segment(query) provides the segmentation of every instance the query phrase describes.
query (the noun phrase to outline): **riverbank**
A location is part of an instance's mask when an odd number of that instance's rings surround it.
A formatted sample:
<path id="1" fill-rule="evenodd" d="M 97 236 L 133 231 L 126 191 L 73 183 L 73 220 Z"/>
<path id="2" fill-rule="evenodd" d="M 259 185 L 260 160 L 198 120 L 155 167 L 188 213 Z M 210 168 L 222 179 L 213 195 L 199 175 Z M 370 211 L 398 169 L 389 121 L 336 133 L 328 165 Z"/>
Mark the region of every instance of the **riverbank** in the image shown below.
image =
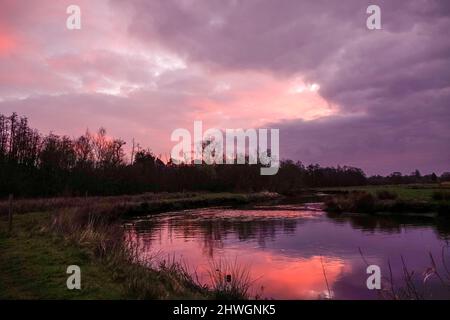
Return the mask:
<path id="1" fill-rule="evenodd" d="M 239 194 L 225 193 L 179 193 L 177 194 L 148 194 L 136 196 L 18 200 L 14 202 L 13 229 L 11 233 L 7 231 L 8 225 L 5 213 L 8 209 L 8 202 L 0 202 L 0 258 L 0 299 L 182 299 L 247 298 L 245 279 L 233 279 L 232 283 L 224 285 L 222 280 L 218 279 L 216 287 L 207 287 L 197 281 L 194 274 L 189 273 L 183 265 L 174 261 L 155 264 L 151 259 L 144 261 L 138 260 L 135 253 L 138 248 L 124 246 L 121 218 L 141 214 L 154 214 L 166 211 L 187 209 L 212 206 L 241 205 L 271 201 L 280 197 L 272 193 Z M 70 265 L 79 265 L 82 270 L 82 290 L 68 290 L 66 286 L 67 275 L 66 268 Z"/>
<path id="2" fill-rule="evenodd" d="M 445 186 L 441 186 L 437 184 L 423 185 L 415 185 L 367 186 L 322 189 L 321 192 L 329 195 L 325 199 L 324 209 L 329 212 L 338 213 L 359 213 L 376 214 L 380 213 L 389 214 L 432 214 L 446 218 L 450 218 L 450 189 Z"/>
<path id="3" fill-rule="evenodd" d="M 258 202 L 272 201 L 281 198 L 280 194 L 268 192 L 248 193 L 225 193 L 188 192 L 184 193 L 146 193 L 138 195 L 131 195 L 100 197 L 69 197 L 47 198 L 25 199 L 15 199 L 13 203 L 13 209 L 15 214 L 19 214 L 33 212 L 46 212 L 76 207 L 83 207 L 94 208 L 96 207 L 108 209 L 112 212 L 118 211 L 122 214 L 129 216 L 134 215 L 158 213 L 168 211 L 189 209 L 213 206 L 236 205 L 243 205 Z M 0 200 L 0 217 L 9 213 L 9 200 Z"/>
<path id="4" fill-rule="evenodd" d="M 0 299 L 172 299 L 181 298 L 206 299 L 212 296 L 211 292 L 195 283 L 178 265 L 174 264 L 158 270 L 142 266 L 132 259 L 132 252 L 123 247 L 121 243 L 120 233 L 114 234 L 117 228 L 113 225 L 108 226 L 90 222 L 81 229 L 81 218 L 69 219 L 65 222 L 56 222 L 56 217 L 50 213 L 29 213 L 15 217 L 13 233 L 5 232 L 6 228 L 4 221 L 0 222 Z M 67 277 L 66 270 L 69 265 L 78 265 L 81 269 L 81 290 L 68 290 L 66 284 Z M 80 220 L 78 225 L 74 219 Z M 71 226 L 63 224 L 71 222 Z M 64 232 L 61 228 L 68 228 Z"/>

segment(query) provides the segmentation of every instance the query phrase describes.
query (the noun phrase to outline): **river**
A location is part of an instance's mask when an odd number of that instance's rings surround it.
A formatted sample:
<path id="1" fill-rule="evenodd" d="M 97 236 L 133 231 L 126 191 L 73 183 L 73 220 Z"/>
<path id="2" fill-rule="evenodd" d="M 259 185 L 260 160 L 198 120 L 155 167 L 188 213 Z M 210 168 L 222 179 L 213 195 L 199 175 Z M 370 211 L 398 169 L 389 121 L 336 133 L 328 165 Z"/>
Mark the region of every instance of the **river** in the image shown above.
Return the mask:
<path id="1" fill-rule="evenodd" d="M 450 225 L 429 217 L 404 217 L 356 215 L 345 215 L 333 216 L 322 211 L 320 202 L 297 205 L 282 205 L 266 207 L 238 208 L 206 208 L 139 217 L 126 222 L 127 239 L 138 247 L 141 258 L 152 258 L 155 262 L 174 259 L 181 262 L 197 275 L 200 282 L 210 284 L 212 272 L 222 272 L 217 268 L 234 265 L 248 271 L 251 279 L 250 297 L 282 299 L 374 299 L 398 297 L 404 299 L 418 297 L 440 299 L 450 299 L 450 292 L 443 282 L 448 283 L 445 258 L 450 262 L 450 252 L 447 246 Z M 381 269 L 383 290 L 370 290 L 367 286 L 367 265 L 377 265 Z M 405 280 L 409 273 L 411 281 Z"/>

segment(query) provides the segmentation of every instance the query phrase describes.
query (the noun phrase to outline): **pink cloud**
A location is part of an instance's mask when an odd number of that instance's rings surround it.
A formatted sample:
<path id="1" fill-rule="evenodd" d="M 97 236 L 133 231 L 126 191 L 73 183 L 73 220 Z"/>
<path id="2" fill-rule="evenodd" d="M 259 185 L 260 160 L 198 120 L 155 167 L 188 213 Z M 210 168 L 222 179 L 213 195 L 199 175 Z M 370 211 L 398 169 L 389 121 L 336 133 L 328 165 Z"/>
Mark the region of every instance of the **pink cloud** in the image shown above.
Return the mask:
<path id="1" fill-rule="evenodd" d="M 403 159 L 401 149 L 418 156 L 407 157 L 428 168 L 443 167 L 428 159 L 430 153 L 436 159 L 449 158 L 443 151 L 448 134 L 447 81 L 449 43 L 446 39 L 448 5 L 440 2 L 425 11 L 419 1 L 410 1 L 407 6 L 386 2 L 388 19 L 397 13 L 400 18 L 387 23 L 384 33 L 367 34 L 365 29 L 357 28 L 360 23 L 359 14 L 365 14 L 360 1 L 349 0 L 344 4 L 325 5 L 326 2 L 287 1 L 281 6 L 270 1 L 237 3 L 217 1 L 196 2 L 192 7 L 176 1 L 76 1 L 82 12 L 82 30 L 69 31 L 65 27 L 67 6 L 74 3 L 68 0 L 54 1 L 1 0 L 0 27 L 0 113 L 15 111 L 27 116 L 44 132 L 52 130 L 73 135 L 82 133 L 86 127 L 106 126 L 112 135 L 120 136 L 129 141 L 134 137 L 161 153 L 170 152 L 170 133 L 177 127 L 191 128 L 193 120 L 203 120 L 206 127 L 231 128 L 263 127 L 269 125 L 283 128 L 285 140 L 289 142 L 284 157 L 322 162 L 350 161 L 355 165 L 361 164 L 374 171 L 381 165 L 373 160 L 395 153 L 390 159 Z M 370 142 L 374 133 L 385 133 L 376 155 L 355 151 L 354 137 Z M 412 125 L 431 127 L 419 140 L 415 131 L 401 129 Z M 411 138 L 433 148 L 412 149 Z M 362 115 L 367 116 L 363 127 L 358 121 Z M 348 120 L 343 128 L 340 124 L 343 116 Z M 392 141 L 403 141 L 399 148 Z M 356 128 L 346 134 L 348 127 Z M 430 105 L 423 114 L 425 104 Z M 301 142 L 296 132 L 301 132 Z M 346 137 L 337 139 L 344 132 Z"/>

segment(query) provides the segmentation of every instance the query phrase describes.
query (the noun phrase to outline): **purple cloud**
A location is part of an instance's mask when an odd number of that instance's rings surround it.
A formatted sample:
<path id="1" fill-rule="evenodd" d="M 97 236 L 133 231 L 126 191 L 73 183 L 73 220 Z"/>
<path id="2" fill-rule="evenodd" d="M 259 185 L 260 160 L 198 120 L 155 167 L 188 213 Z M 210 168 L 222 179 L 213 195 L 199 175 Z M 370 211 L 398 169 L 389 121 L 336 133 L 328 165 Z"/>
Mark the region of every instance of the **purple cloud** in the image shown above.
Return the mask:
<path id="1" fill-rule="evenodd" d="M 335 1 L 213 0 L 117 1 L 78 1 L 83 15 L 82 30 L 75 32 L 65 30 L 65 9 L 71 1 L 43 1 L 37 2 L 2 0 L 0 14 L 0 113 L 15 111 L 28 116 L 44 132 L 52 130 L 73 135 L 81 133 L 80 128 L 106 126 L 112 134 L 130 140 L 134 136 L 160 153 L 170 152 L 170 132 L 175 128 L 188 126 L 197 118 L 219 127 L 271 126 L 280 128 L 282 157 L 328 165 L 347 164 L 361 167 L 371 173 L 408 172 L 414 169 L 441 172 L 449 169 L 450 115 L 449 105 L 450 85 L 450 2 L 443 0 L 362 1 L 358 0 Z M 378 4 L 382 11 L 382 30 L 371 31 L 366 28 L 366 9 L 369 4 Z M 289 94 L 296 79 L 307 85 L 317 84 L 318 92 Z"/>
<path id="2" fill-rule="evenodd" d="M 290 120 L 270 125 L 281 128 L 283 157 L 330 165 L 349 164 L 362 167 L 372 173 L 386 173 L 396 170 L 408 172 L 416 168 L 426 171 L 442 171 L 448 169 L 450 162 L 450 105 L 450 41 L 448 37 L 450 26 L 450 3 L 446 1 L 282 1 L 178 1 L 151 2 L 136 0 L 131 2 L 136 14 L 129 29 L 130 34 L 143 40 L 157 39 L 171 50 L 181 53 L 189 59 L 218 69 L 261 70 L 284 78 L 299 75 L 308 81 L 320 84 L 320 94 L 327 100 L 338 105 L 340 111 L 337 115 L 310 121 Z M 365 11 L 369 4 L 378 4 L 382 11 L 382 30 L 370 31 L 365 26 L 367 15 Z"/>

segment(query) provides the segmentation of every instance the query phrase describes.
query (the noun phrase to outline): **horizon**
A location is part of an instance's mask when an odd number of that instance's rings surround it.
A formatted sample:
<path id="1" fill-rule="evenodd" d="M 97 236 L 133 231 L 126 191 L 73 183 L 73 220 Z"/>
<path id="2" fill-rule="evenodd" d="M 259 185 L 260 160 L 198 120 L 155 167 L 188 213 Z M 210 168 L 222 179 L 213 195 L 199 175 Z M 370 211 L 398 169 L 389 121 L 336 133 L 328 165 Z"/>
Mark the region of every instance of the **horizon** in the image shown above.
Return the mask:
<path id="1" fill-rule="evenodd" d="M 154 153 L 150 146 L 141 146 L 137 141 L 134 141 L 134 147 L 131 146 L 120 137 L 116 137 L 108 135 L 108 129 L 101 126 L 96 130 L 91 130 L 88 128 L 82 133 L 78 135 L 70 136 L 53 132 L 43 133 L 38 130 L 38 134 L 42 137 L 46 137 L 53 134 L 62 137 L 67 137 L 73 141 L 86 134 L 97 137 L 99 130 L 105 130 L 106 138 L 110 140 L 117 139 L 121 140 L 125 142 L 124 149 L 125 149 L 124 160 L 124 165 L 131 165 L 133 153 L 140 151 L 148 151 L 165 164 L 168 164 L 171 159 L 174 160 L 174 158 L 171 158 L 170 152 L 159 154 Z M 435 174 L 439 177 L 450 173 L 450 169 L 439 173 L 434 171 L 430 172 L 423 172 L 418 169 L 414 169 L 412 172 L 393 171 L 386 174 L 369 174 L 361 168 L 344 164 L 324 166 L 320 163 L 306 163 L 300 160 L 297 160 L 285 158 L 279 158 L 280 163 L 288 161 L 292 161 L 295 163 L 299 163 L 304 166 L 307 167 L 311 165 L 318 165 L 322 168 L 343 168 L 345 167 L 361 169 L 367 178 L 379 176 L 386 177 L 392 176 L 397 173 L 400 173 L 403 177 L 416 175 L 418 170 L 421 177 Z M 179 163 L 195 165 L 195 153 L 194 149 L 195 147 L 194 140 L 191 141 L 191 162 L 183 160 Z M 29 124 L 31 123 L 25 115 L 15 114 L 20 118 L 26 118 Z M 237 155 L 241 154 L 240 149 L 235 146 Z M 233 159 L 225 156 L 226 147 L 224 148 L 224 159 Z M 225 162 L 224 160 L 223 164 L 234 164 L 236 159 L 234 159 L 232 163 Z M 245 149 L 247 155 L 248 145 L 246 142 Z M 205 154 L 201 163 L 198 164 L 204 164 L 205 158 Z M 227 136 L 224 131 L 219 129 L 219 131 L 222 131 L 223 136 Z M 208 140 L 198 140 L 202 143 Z M 255 165 L 259 165 L 259 159 Z M 36 129 L 31 125 L 31 129 Z M 8 117 L 6 114 L 2 116 Z M 246 161 L 245 163 L 252 164 Z M 221 163 L 215 163 L 220 165 Z"/>

